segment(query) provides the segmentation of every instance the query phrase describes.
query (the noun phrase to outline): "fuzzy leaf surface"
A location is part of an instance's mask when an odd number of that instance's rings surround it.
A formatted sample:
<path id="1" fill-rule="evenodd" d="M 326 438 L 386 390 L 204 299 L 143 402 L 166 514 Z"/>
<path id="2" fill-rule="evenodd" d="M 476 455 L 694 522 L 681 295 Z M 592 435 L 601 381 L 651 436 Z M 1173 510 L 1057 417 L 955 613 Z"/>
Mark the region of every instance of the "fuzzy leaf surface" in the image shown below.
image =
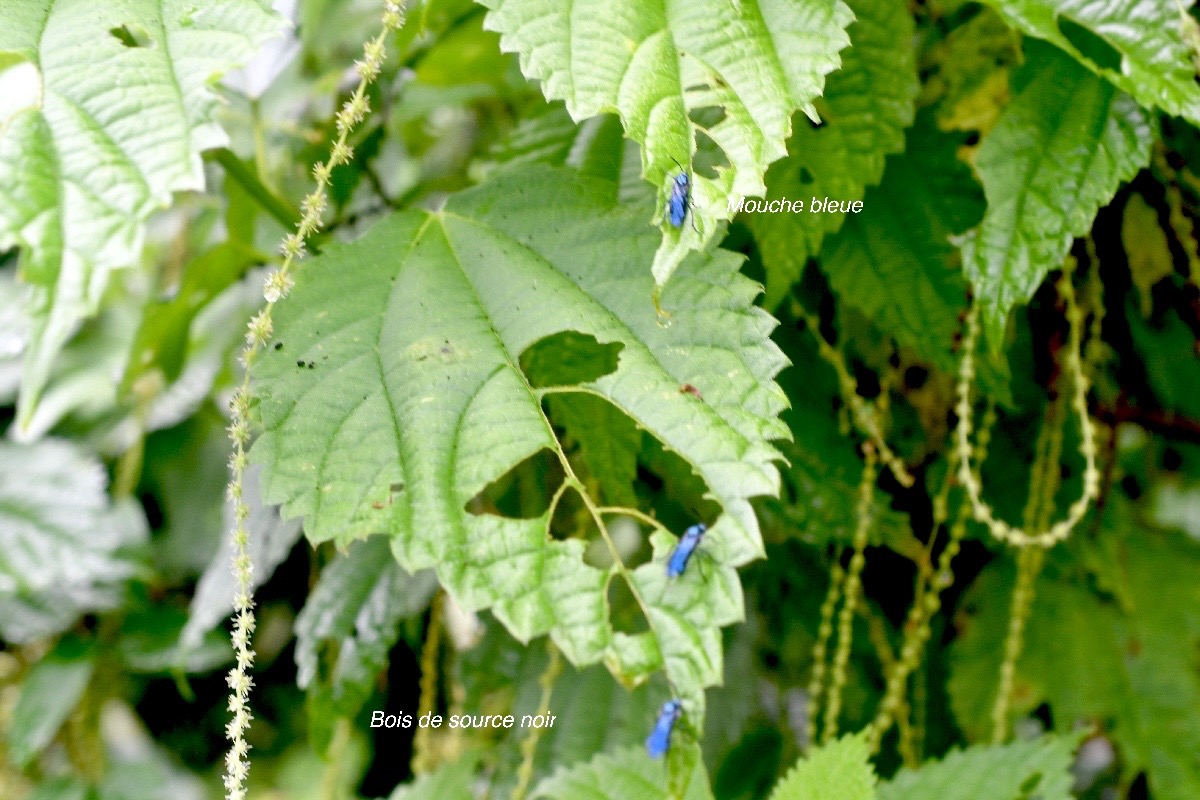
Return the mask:
<path id="1" fill-rule="evenodd" d="M 122 584 L 139 570 L 132 551 L 147 539 L 146 523 L 139 505 L 132 502 L 111 503 L 106 491 L 107 476 L 101 463 L 75 446 L 59 440 L 48 440 L 32 445 L 19 445 L 0 441 L 0 637 L 10 642 L 26 642 L 67 629 L 81 613 L 108 608 L 120 602 Z"/>
<path id="2" fill-rule="evenodd" d="M 1029 35 L 1044 39 L 1071 54 L 1083 65 L 1134 97 L 1143 107 L 1160 109 L 1172 115 L 1185 117 L 1194 123 L 1200 122 L 1200 88 L 1195 81 L 1190 49 L 1180 19 L 1181 7 L 1191 7 L 1191 2 L 1148 2 L 1138 0 L 987 0 L 1012 26 Z"/>
<path id="3" fill-rule="evenodd" d="M 657 241 L 654 232 L 636 222 L 639 211 L 615 205 L 610 183 L 587 179 L 567 170 L 507 170 L 493 181 L 452 198 L 441 213 L 409 212 L 390 217 L 352 245 L 333 247 L 304 267 L 289 301 L 277 310 L 276 340 L 255 369 L 265 430 L 252 455 L 264 465 L 264 491 L 290 515 L 303 515 L 311 539 L 345 542 L 376 532 L 391 533 L 393 552 L 409 572 L 431 567 L 464 609 L 489 608 L 522 642 L 547 632 L 576 665 L 605 659 L 618 675 L 635 682 L 663 665 L 692 713 L 702 709 L 702 688 L 721 680 L 720 627 L 742 618 L 742 597 L 735 567 L 763 554 L 762 541 L 749 498 L 779 492 L 774 439 L 788 438 L 778 414 L 787 401 L 773 379 L 786 361 L 768 336 L 775 322 L 752 304 L 758 286 L 737 274 L 741 258 L 725 252 L 690 259 L 664 296 L 675 308 L 670 326 L 661 325 L 649 300 L 652 279 L 645 270 Z M 677 539 L 659 532 L 651 538 L 656 558 L 630 573 L 649 613 L 650 631 L 632 635 L 613 633 L 604 593 L 616 567 L 601 569 L 583 562 L 586 541 L 548 536 L 552 507 L 528 519 L 477 512 L 471 500 L 518 463 L 544 450 L 564 463 L 566 458 L 542 407 L 541 398 L 578 390 L 606 400 L 688 463 L 723 511 L 704 540 L 716 568 L 668 582 L 662 561 Z M 620 348 L 615 370 L 576 385 L 535 388 L 520 367 L 522 353 L 548 337 L 571 331 Z M 702 398 L 680 390 L 687 383 L 697 387 Z"/>
<path id="4" fill-rule="evenodd" d="M 1098 209 L 1112 198 L 1121 183 L 1131 178 L 1149 161 L 1151 138 L 1148 115 L 1134 100 L 1053 47 L 1032 43 L 1027 49 L 1027 65 L 1015 78 L 1014 98 L 979 149 L 975 163 L 987 198 L 987 211 L 980 226 L 963 243 L 963 266 L 981 306 L 981 322 L 994 352 L 1001 348 L 1010 309 L 1028 301 L 1047 274 L 1061 266 L 1073 239 L 1088 232 Z"/>
<path id="5" fill-rule="evenodd" d="M 966 284 L 959 271 L 957 250 L 949 240 L 980 220 L 983 202 L 966 166 L 955 159 L 956 138 L 919 125 L 914 129 L 906 152 L 889 159 L 883 183 L 867 192 L 864 212 L 850 217 L 843 229 L 828 240 L 819 260 L 838 296 L 861 311 L 876 326 L 948 374 L 953 373 L 958 358 L 952 349 L 966 303 Z"/>
<path id="6" fill-rule="evenodd" d="M 183 0 L 131 0 L 119 4 L 74 0 L 9 0 L 0 7 L 0 78 L 17 99 L 7 98 L 0 124 L 0 250 L 17 247 L 23 251 L 21 275 L 30 286 L 35 325 L 21 389 L 19 425 L 29 421 L 52 362 L 80 320 L 96 312 L 112 270 L 137 263 L 146 220 L 155 209 L 169 205 L 173 192 L 204 188 L 200 151 L 224 144 L 224 132 L 212 121 L 218 98 L 210 86 L 224 71 L 251 58 L 260 42 L 279 31 L 279 20 L 257 0 L 217 0 L 200 4 Z"/>
<path id="7" fill-rule="evenodd" d="M 756 213 L 748 216 L 762 254 L 767 280 L 766 308 L 774 308 L 801 274 L 808 259 L 819 252 L 824 237 L 840 228 L 847 215 L 840 213 L 813 213 L 808 209 L 812 199 L 862 200 L 865 187 L 877 184 L 883 176 L 885 156 L 904 149 L 904 130 L 912 123 L 918 86 L 912 17 L 903 3 L 895 0 L 847 0 L 857 19 L 848 28 L 851 47 L 842 53 L 842 67 L 829 76 L 821 107 L 824 124 L 818 127 L 798 118 L 787 148 L 790 155 L 768 169 L 766 200 L 779 198 L 805 202 L 804 213 Z"/>
<path id="8" fill-rule="evenodd" d="M 817 748 L 800 760 L 775 787 L 769 800 L 874 800 L 876 779 L 864 738 L 860 735 L 847 736 Z"/>
<path id="9" fill-rule="evenodd" d="M 931 797 L 940 800 L 1020 800 L 1035 796 L 1043 800 L 1072 800 L 1074 752 L 1078 745 L 1078 736 L 1045 736 L 1035 740 L 1016 741 L 1003 746 L 979 746 L 954 751 L 937 761 L 928 762 L 916 770 L 903 770 L 879 788 L 879 800 L 924 800 Z"/>
<path id="10" fill-rule="evenodd" d="M 682 793 L 668 793 L 667 773 L 662 764 L 649 758 L 642 748 L 620 750 L 612 754 L 600 754 L 588 762 L 560 770 L 539 784 L 532 795 L 533 800 L 574 800 L 581 797 L 590 800 L 660 800 L 665 797 L 677 797 L 681 800 L 713 800 L 702 762 L 698 760 L 693 764 L 693 770 L 686 780 L 686 790 Z"/>
<path id="11" fill-rule="evenodd" d="M 608 111 L 620 115 L 627 136 L 643 145 L 643 176 L 659 193 L 658 223 L 671 181 L 682 165 L 690 174 L 700 132 L 723 151 L 714 177 L 691 173 L 696 229 L 686 222 L 678 231 L 664 222 L 664 236 L 653 266 L 656 280 L 662 286 L 689 251 L 711 241 L 730 214 L 726 199 L 763 195 L 766 167 L 785 155 L 792 114 L 801 110 L 816 120 L 814 100 L 824 92 L 825 76 L 839 66 L 839 53 L 849 42 L 845 29 L 855 17 L 843 0 L 759 0 L 752 2 L 706 0 L 684 3 L 649 0 L 485 0 L 482 4 L 490 9 L 486 26 L 501 33 L 501 48 L 518 53 L 524 75 L 540 81 L 547 98 L 563 100 L 577 122 Z M 702 128 L 692 115 L 715 108 L 724 116 Z"/>

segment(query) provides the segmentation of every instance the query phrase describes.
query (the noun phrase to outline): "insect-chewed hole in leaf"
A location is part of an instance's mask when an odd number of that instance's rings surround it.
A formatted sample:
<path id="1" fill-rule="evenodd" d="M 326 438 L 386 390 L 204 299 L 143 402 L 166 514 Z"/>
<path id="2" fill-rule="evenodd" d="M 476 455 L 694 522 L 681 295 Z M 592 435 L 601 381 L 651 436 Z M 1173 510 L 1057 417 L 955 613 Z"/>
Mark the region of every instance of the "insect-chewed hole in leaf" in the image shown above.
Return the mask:
<path id="1" fill-rule="evenodd" d="M 564 476 L 558 459 L 549 449 L 543 448 L 520 462 L 485 487 L 465 504 L 464 511 L 474 515 L 490 514 L 517 519 L 532 519 L 543 515 L 549 507 L 554 491 L 561 483 Z"/>
<path id="2" fill-rule="evenodd" d="M 537 387 L 576 385 L 592 382 L 617 370 L 622 343 L 601 343 L 593 335 L 567 330 L 542 338 L 525 349 L 520 358 L 520 365 L 531 385 Z"/>
<path id="3" fill-rule="evenodd" d="M 638 480 L 657 494 L 656 511 L 658 517 L 671 527 L 676 527 L 681 531 L 698 520 L 712 520 L 718 518 L 721 508 L 716 502 L 706 497 L 708 489 L 703 480 L 686 461 L 675 453 L 665 450 L 659 441 L 651 436 L 643 436 Z"/>
<path id="4" fill-rule="evenodd" d="M 717 179 L 717 168 L 727 168 L 729 163 L 726 153 L 702 128 L 695 131 L 696 152 L 693 162 L 693 170 L 696 174 L 712 180 Z M 724 114 L 724 109 L 715 109 L 723 118 Z"/>
<path id="5" fill-rule="evenodd" d="M 1119 51 L 1100 36 L 1066 16 L 1060 15 L 1057 20 L 1057 24 L 1060 31 L 1067 40 L 1078 49 L 1081 54 L 1099 68 L 1119 72 L 1121 68 L 1122 57 Z"/>
<path id="6" fill-rule="evenodd" d="M 609 569 L 615 563 L 613 550 L 627 569 L 633 570 L 651 559 L 652 555 L 648 540 L 640 525 L 632 518 L 620 516 L 610 516 L 605 519 L 609 539 L 605 540 L 594 527 L 584 554 L 584 562 L 599 569 Z"/>
<path id="7" fill-rule="evenodd" d="M 611 621 L 615 631 L 631 635 L 635 635 L 650 630 L 644 614 L 635 597 L 625 581 L 618 576 L 613 578 L 609 583 L 607 593 Z"/>
<path id="8" fill-rule="evenodd" d="M 154 42 L 145 29 L 140 26 L 127 24 L 110 29 L 109 33 L 123 45 L 129 48 L 137 48 L 154 47 Z"/>

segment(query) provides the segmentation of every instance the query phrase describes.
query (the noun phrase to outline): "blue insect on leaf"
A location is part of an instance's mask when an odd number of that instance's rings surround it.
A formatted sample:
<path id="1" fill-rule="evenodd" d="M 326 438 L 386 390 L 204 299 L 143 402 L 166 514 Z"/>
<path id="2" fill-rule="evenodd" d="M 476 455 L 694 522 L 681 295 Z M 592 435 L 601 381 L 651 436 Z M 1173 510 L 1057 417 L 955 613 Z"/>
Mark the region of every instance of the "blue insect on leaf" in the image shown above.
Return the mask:
<path id="1" fill-rule="evenodd" d="M 659 712 L 654 726 L 645 743 L 648 754 L 653 758 L 659 758 L 666 754 L 669 749 L 672 732 L 675 725 L 682 714 L 682 703 L 675 698 L 664 703 Z"/>
<path id="2" fill-rule="evenodd" d="M 668 578 L 676 578 L 683 574 L 690 560 L 700 544 L 706 531 L 706 527 L 703 523 L 693 525 L 687 529 L 671 553 L 667 562 L 666 570 Z"/>
<path id="3" fill-rule="evenodd" d="M 687 172 L 682 170 L 676 175 L 672 183 L 671 190 L 667 203 L 666 210 L 668 219 L 671 225 L 676 228 L 681 228 L 686 217 L 689 205 L 690 187 L 690 178 Z"/>

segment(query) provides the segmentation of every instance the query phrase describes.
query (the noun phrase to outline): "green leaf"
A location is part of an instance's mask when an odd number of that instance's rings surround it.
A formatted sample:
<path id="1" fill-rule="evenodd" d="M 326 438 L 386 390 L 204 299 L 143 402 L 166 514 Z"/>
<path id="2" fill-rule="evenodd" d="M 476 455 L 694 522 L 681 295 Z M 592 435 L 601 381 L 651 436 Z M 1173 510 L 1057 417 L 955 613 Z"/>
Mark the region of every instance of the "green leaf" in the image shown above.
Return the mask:
<path id="1" fill-rule="evenodd" d="M 958 360 L 953 348 L 966 304 L 966 285 L 958 268 L 958 253 L 950 239 L 978 221 L 984 209 L 977 185 L 955 154 L 959 138 L 941 133 L 926 124 L 914 128 L 905 153 L 890 158 L 882 184 L 867 192 L 863 214 L 852 215 L 840 232 L 828 240 L 819 258 L 835 292 L 886 333 L 947 374 L 953 374 Z"/>
<path id="2" fill-rule="evenodd" d="M 218 101 L 210 85 L 225 70 L 250 58 L 258 44 L 279 30 L 279 20 L 257 0 L 221 0 L 200 4 L 169 0 L 131 0 L 122 4 L 9 0 L 0 11 L 0 54 L 14 55 L 6 77 L 24 93 L 25 104 L 11 104 L 0 129 L 0 250 L 19 246 L 23 250 L 22 276 L 30 285 L 35 328 L 22 385 L 18 426 L 26 425 L 36 406 L 53 360 L 80 320 L 96 312 L 111 271 L 137 262 L 147 217 L 156 209 L 170 204 L 172 192 L 204 188 L 200 151 L 224 144 L 223 132 L 211 121 Z"/>
<path id="3" fill-rule="evenodd" d="M 876 777 L 869 760 L 869 753 L 863 734 L 844 736 L 833 742 L 818 747 L 801 759 L 776 785 L 770 796 L 770 800 L 874 800 Z"/>
<path id="4" fill-rule="evenodd" d="M 1126 202 L 1122 218 L 1121 239 L 1126 255 L 1132 282 L 1137 289 L 1142 317 L 1149 317 L 1153 310 L 1152 288 L 1158 283 L 1174 274 L 1174 260 L 1166 234 L 1159 223 L 1157 211 L 1153 208 L 1137 193 L 1132 193 Z"/>
<path id="5" fill-rule="evenodd" d="M 658 286 L 664 285 L 687 252 L 711 241 L 721 227 L 716 222 L 732 216 L 727 200 L 763 195 L 766 166 L 784 156 L 793 112 L 800 110 L 817 120 L 813 101 L 823 92 L 825 75 L 839 66 L 838 52 L 849 43 L 845 30 L 854 15 L 841 0 L 763 0 L 741 3 L 728 0 L 698 0 L 684 4 L 639 0 L 484 0 L 490 10 L 485 25 L 501 34 L 501 48 L 519 53 L 522 70 L 528 77 L 541 81 L 547 98 L 564 100 L 573 119 L 578 121 L 606 112 L 619 113 L 627 136 L 643 145 L 643 176 L 659 193 L 660 205 L 654 221 L 663 223 L 664 236 L 653 267 Z M 715 143 L 724 154 L 713 176 L 691 174 L 696 230 L 687 222 L 677 231 L 663 220 L 662 209 L 680 165 L 690 173 L 699 134 Z M 724 114 L 705 126 L 695 120 L 714 107 Z"/>
<path id="6" fill-rule="evenodd" d="M 94 653 L 90 644 L 76 638 L 64 638 L 49 654 L 34 665 L 22 684 L 19 697 L 13 710 L 7 733 L 9 755 L 18 767 L 25 767 L 48 745 L 83 695 L 94 669 Z"/>
<path id="7" fill-rule="evenodd" d="M 978 746 L 952 752 L 940 760 L 928 762 L 916 770 L 903 770 L 879 788 L 879 800 L 1022 800 L 1033 797 L 1043 800 L 1072 800 L 1074 754 L 1081 734 L 1062 736 L 1044 736 L 1038 739 L 1014 742 L 1006 745 Z"/>
<path id="8" fill-rule="evenodd" d="M 812 199 L 862 200 L 865 188 L 878 183 L 884 174 L 884 157 L 904 149 L 904 130 L 912 123 L 918 86 L 912 16 L 902 0 L 847 0 L 856 18 L 848 30 L 851 47 L 842 54 L 842 67 L 829 76 L 821 107 L 824 124 L 817 127 L 800 118 L 787 145 L 788 157 L 772 166 L 766 176 L 766 200 L 783 199 L 804 201 L 806 210 L 799 213 L 755 213 L 747 216 L 760 248 L 766 273 L 766 308 L 775 308 L 801 274 L 809 258 L 819 253 L 824 237 L 840 228 L 846 216 L 843 212 L 813 213 L 810 206 Z M 873 203 L 861 214 L 875 214 Z"/>
<path id="9" fill-rule="evenodd" d="M 442 765 L 432 772 L 419 777 L 411 784 L 398 786 L 389 797 L 389 800 L 475 800 L 476 796 L 473 790 L 474 776 L 479 759 L 476 754 L 469 753 L 452 762 Z"/>
<path id="10" fill-rule="evenodd" d="M 310 727 L 329 718 L 353 718 L 372 693 L 378 673 L 387 666 L 389 651 L 398 639 L 400 622 L 425 610 L 437 587 L 431 572 L 409 576 L 390 555 L 387 537 L 378 536 L 353 544 L 326 567 L 295 622 L 296 643 L 297 685 L 310 691 L 313 704 L 331 714 L 310 714 Z M 323 723 L 314 739 L 327 740 L 330 732 Z"/>
<path id="11" fill-rule="evenodd" d="M 1123 590 L 1113 596 L 1096 594 L 1093 576 L 1073 577 L 1074 565 L 1051 563 L 1038 583 L 1015 680 L 1014 711 L 1025 714 L 1048 702 L 1056 729 L 1069 732 L 1080 721 L 1107 728 L 1124 762 L 1126 784 L 1141 770 L 1148 770 L 1153 797 L 1171 800 L 1196 797 L 1200 791 L 1200 756 L 1193 744 L 1200 739 L 1200 676 L 1196 668 L 1196 654 L 1200 648 L 1200 589 L 1194 577 L 1200 572 L 1200 545 L 1183 535 L 1142 528 L 1133 520 L 1128 508 L 1117 502 L 1100 536 L 1116 539 L 1105 566 L 1118 574 Z M 986 570 L 969 594 L 961 627 L 965 632 L 951 650 L 952 673 L 948 686 L 955 716 L 968 735 L 978 737 L 988 730 L 1011 593 L 1011 568 Z"/>
<path id="12" fill-rule="evenodd" d="M 1181 8 L 1191 4 L 1171 2 L 1149 3 L 1132 0 L 1098 3 L 1087 0 L 987 0 L 1013 26 L 1030 35 L 1044 39 L 1073 55 L 1080 63 L 1134 97 L 1144 107 L 1155 108 L 1200 124 L 1200 88 L 1195 83 L 1191 54 L 1180 19 Z"/>
<path id="13" fill-rule="evenodd" d="M 624 137 L 620 119 L 616 115 L 608 114 L 593 117 L 577 125 L 562 104 L 558 102 L 539 106 L 531 115 L 522 118 L 508 134 L 489 151 L 489 160 L 483 163 L 485 170 L 504 169 L 540 164 L 574 167 L 584 174 L 607 179 L 615 183 L 618 196 L 625 203 L 648 202 L 656 196 L 654 190 L 642 180 L 640 150 Z"/>
<path id="14" fill-rule="evenodd" d="M 73 445 L 58 440 L 46 440 L 35 445 L 19 445 L 0 441 L 0 638 L 20 644 L 67 629 L 82 613 L 112 607 L 119 602 L 124 582 L 139 569 L 131 551 L 147 539 L 146 525 L 140 506 L 130 500 L 112 504 L 105 491 L 107 478 L 103 465 Z"/>
<path id="15" fill-rule="evenodd" d="M 667 783 L 668 774 L 661 762 L 651 759 L 641 747 L 596 756 L 591 761 L 568 768 L 562 768 L 553 775 L 539 783 L 531 796 L 532 800 L 576 800 L 581 797 L 590 800 L 662 800 L 668 796 L 677 800 L 713 800 L 702 762 L 698 758 L 694 760 L 692 770 L 686 777 L 686 788 L 680 793 L 670 793 Z"/>
<path id="16" fill-rule="evenodd" d="M 742 618 L 742 598 L 735 567 L 762 555 L 762 538 L 748 498 L 778 492 L 777 452 L 769 441 L 789 435 L 777 415 L 786 401 L 772 379 L 786 362 L 767 337 L 775 321 L 751 304 L 758 286 L 737 274 L 742 259 L 724 251 L 692 260 L 665 296 L 676 308 L 670 325 L 661 325 L 649 300 L 651 280 L 644 270 L 657 236 L 636 221 L 639 212 L 614 205 L 610 185 L 558 170 L 512 171 L 450 200 L 444 212 L 407 212 L 387 219 L 353 245 L 331 248 L 301 271 L 293 295 L 276 314 L 277 345 L 267 350 L 255 372 L 265 430 L 252 456 L 266 465 L 264 483 L 269 500 L 283 502 L 286 515 L 304 515 L 310 539 L 346 541 L 382 530 L 393 535 L 392 550 L 409 572 L 432 567 L 463 609 L 490 608 L 521 642 L 548 632 L 574 664 L 605 661 L 632 682 L 662 664 L 692 714 L 702 712 L 702 688 L 721 679 L 720 627 Z M 580 391 L 604 398 L 687 462 L 723 510 L 704 541 L 714 568 L 668 582 L 662 561 L 677 539 L 661 533 L 651 537 L 656 559 L 633 570 L 630 578 L 645 602 L 652 630 L 631 636 L 613 633 L 605 593 L 617 567 L 596 568 L 584 562 L 585 540 L 549 537 L 553 507 L 526 519 L 474 512 L 473 498 L 517 464 L 544 450 L 567 462 L 541 407 L 541 397 Z M 518 365 L 529 346 L 571 330 L 619 352 L 616 371 L 577 385 L 535 389 Z M 681 389 L 686 383 L 697 387 L 703 399 Z"/>
<path id="17" fill-rule="evenodd" d="M 1033 42 L 1027 46 L 1027 65 L 1015 76 L 1015 96 L 981 146 L 975 162 L 988 202 L 984 220 L 963 243 L 963 265 L 981 306 L 982 322 L 994 353 L 1003 345 L 1008 313 L 1012 307 L 1028 301 L 1047 273 L 1061 266 L 1073 238 L 1086 234 L 1098 209 L 1112 198 L 1121 182 L 1129 179 L 1149 161 L 1151 138 L 1148 115 L 1130 98 L 1056 49 Z"/>

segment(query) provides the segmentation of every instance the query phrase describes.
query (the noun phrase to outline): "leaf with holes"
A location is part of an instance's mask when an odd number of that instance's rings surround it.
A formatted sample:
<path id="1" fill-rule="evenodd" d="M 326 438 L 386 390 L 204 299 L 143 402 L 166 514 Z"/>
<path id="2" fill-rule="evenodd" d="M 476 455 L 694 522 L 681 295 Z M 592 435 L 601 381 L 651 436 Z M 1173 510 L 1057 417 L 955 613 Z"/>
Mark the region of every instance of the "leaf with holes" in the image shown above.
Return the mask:
<path id="1" fill-rule="evenodd" d="M 519 53 L 523 73 L 542 82 L 547 98 L 564 100 L 572 117 L 578 121 L 606 112 L 619 113 L 627 136 L 643 145 L 643 176 L 659 193 L 659 211 L 654 221 L 663 225 L 664 235 L 652 269 L 658 286 L 663 286 L 688 252 L 711 242 L 731 214 L 729 201 L 765 193 L 763 177 L 768 165 L 785 155 L 792 114 L 799 109 L 817 120 L 813 101 L 823 92 L 825 75 L 839 67 L 839 52 L 849 43 L 845 30 L 854 16 L 842 0 L 764 0 L 742 3 L 718 0 L 671 3 L 655 0 L 483 0 L 489 11 L 486 26 L 501 33 L 501 47 Z M 690 172 L 694 211 L 678 230 L 666 223 L 661 212 L 680 167 Z M 720 148 L 712 177 L 691 170 L 700 135 Z"/>
<path id="2" fill-rule="evenodd" d="M 913 121 L 913 107 L 918 88 L 912 16 L 901 0 L 848 0 L 857 20 L 849 28 L 851 47 L 842 54 L 842 68 L 830 75 L 822 103 L 823 126 L 817 127 L 799 119 L 788 145 L 789 157 L 773 165 L 767 173 L 767 200 L 786 199 L 810 203 L 812 198 L 845 201 L 862 200 L 864 189 L 879 182 L 884 172 L 884 157 L 904 149 L 904 129 Z M 774 309 L 800 275 L 807 261 L 819 251 L 824 237 L 840 228 L 847 215 L 839 212 L 817 214 L 808 210 L 798 213 L 756 213 L 748 216 L 760 248 L 766 272 L 767 292 L 765 306 Z"/>
<path id="3" fill-rule="evenodd" d="M 1082 64 L 1132 96 L 1144 107 L 1160 109 L 1172 115 L 1184 117 L 1194 123 L 1200 123 L 1200 87 L 1196 83 L 1187 31 L 1180 18 L 1183 7 L 1192 5 L 1190 0 L 1147 2 L 1143 0 L 1114 0 L 1108 3 L 1089 0 L 987 0 L 1012 26 L 1031 36 L 1042 38 L 1071 54 Z"/>
<path id="4" fill-rule="evenodd" d="M 147 539 L 146 523 L 139 505 L 132 501 L 110 502 L 106 492 L 107 475 L 102 464 L 76 447 L 63 441 L 47 440 L 30 446 L 0 441 L 0 638 L 20 644 L 65 630 L 84 612 L 109 608 L 120 603 L 124 582 L 135 575 L 139 568 L 132 552 Z"/>
<path id="5" fill-rule="evenodd" d="M 773 440 L 789 436 L 778 414 L 787 401 L 773 379 L 786 362 L 768 336 L 775 322 L 751 303 L 759 287 L 738 274 L 741 258 L 725 251 L 690 260 L 664 296 L 675 306 L 670 325 L 660 323 L 650 302 L 651 278 L 645 271 L 658 237 L 636 221 L 640 212 L 615 205 L 611 186 L 562 169 L 507 170 L 485 185 L 452 198 L 441 213 L 409 212 L 390 217 L 353 245 L 333 247 L 302 270 L 291 298 L 277 310 L 277 339 L 254 370 L 265 431 L 252 453 L 264 466 L 264 491 L 290 515 L 303 515 L 310 538 L 344 542 L 376 532 L 391 533 L 394 554 L 409 572 L 433 566 L 446 589 L 467 609 L 489 608 L 522 642 L 547 632 L 576 665 L 605 660 L 619 677 L 635 683 L 662 667 L 694 716 L 703 712 L 703 688 L 721 680 L 720 627 L 742 618 L 742 597 L 735 567 L 762 555 L 762 541 L 749 498 L 779 492 Z M 662 532 L 652 535 L 655 559 L 630 571 L 584 563 L 585 540 L 549 537 L 553 506 L 519 519 L 484 512 L 474 498 L 513 467 L 546 450 L 568 473 L 568 488 L 582 490 L 543 410 L 542 399 L 577 391 L 611 403 L 691 466 L 723 511 L 704 541 L 712 568 L 667 581 L 663 560 L 676 539 Z M 568 333 L 576 342 L 593 340 L 615 356 L 602 370 L 568 370 L 571 383 L 536 387 L 519 364 L 530 347 Z M 640 596 L 650 629 L 633 635 L 614 632 L 605 598 L 609 582 L 621 572 Z"/>
<path id="6" fill-rule="evenodd" d="M 0 250 L 17 247 L 23 250 L 22 276 L 30 286 L 35 329 L 26 357 L 18 421 L 23 427 L 31 418 L 53 360 L 80 320 L 95 312 L 113 269 L 135 265 L 140 254 L 144 222 L 155 209 L 168 205 L 174 192 L 204 188 L 200 151 L 225 143 L 223 133 L 212 120 L 217 98 L 209 85 L 225 70 L 248 59 L 262 41 L 279 31 L 279 21 L 257 0 L 218 0 L 201 4 L 179 0 L 130 0 L 119 5 L 81 0 L 8 0 L 0 6 L 0 80 L 13 95 L 5 98 L 0 119 Z"/>
<path id="7" fill-rule="evenodd" d="M 1073 239 L 1088 232 L 1098 209 L 1112 198 L 1121 182 L 1131 179 L 1149 160 L 1151 139 L 1148 115 L 1128 96 L 1078 65 L 1066 53 L 1033 41 L 1027 45 L 1027 65 L 1015 76 L 1016 95 L 978 151 L 976 165 L 987 200 L 987 211 L 980 226 L 963 243 L 963 265 L 981 306 L 982 322 L 994 353 L 1002 348 L 1009 310 L 1027 301 L 1048 273 L 1061 266 Z"/>

